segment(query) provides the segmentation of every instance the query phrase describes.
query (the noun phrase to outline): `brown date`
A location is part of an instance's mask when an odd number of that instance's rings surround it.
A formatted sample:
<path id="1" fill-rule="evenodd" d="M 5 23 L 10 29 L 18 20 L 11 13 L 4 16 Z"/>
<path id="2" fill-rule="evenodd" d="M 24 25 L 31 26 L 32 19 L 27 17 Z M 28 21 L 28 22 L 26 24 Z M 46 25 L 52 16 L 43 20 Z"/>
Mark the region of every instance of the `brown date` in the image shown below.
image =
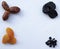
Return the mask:
<path id="1" fill-rule="evenodd" d="M 15 14 L 19 12 L 20 10 L 20 8 L 16 6 L 9 7 L 7 3 L 4 1 L 2 2 L 2 6 L 5 10 L 5 11 L 2 18 L 3 18 L 4 21 L 8 19 L 9 18 L 9 14 Z"/>
<path id="2" fill-rule="evenodd" d="M 10 13 L 11 12 L 5 11 L 2 18 L 3 18 L 4 21 L 8 19 Z"/>
<path id="3" fill-rule="evenodd" d="M 16 14 L 17 13 L 20 11 L 20 8 L 16 6 L 12 6 L 14 7 L 10 7 L 10 13 Z"/>
<path id="4" fill-rule="evenodd" d="M 4 1 L 2 2 L 2 6 L 5 10 L 9 11 L 9 7 L 7 3 Z"/>

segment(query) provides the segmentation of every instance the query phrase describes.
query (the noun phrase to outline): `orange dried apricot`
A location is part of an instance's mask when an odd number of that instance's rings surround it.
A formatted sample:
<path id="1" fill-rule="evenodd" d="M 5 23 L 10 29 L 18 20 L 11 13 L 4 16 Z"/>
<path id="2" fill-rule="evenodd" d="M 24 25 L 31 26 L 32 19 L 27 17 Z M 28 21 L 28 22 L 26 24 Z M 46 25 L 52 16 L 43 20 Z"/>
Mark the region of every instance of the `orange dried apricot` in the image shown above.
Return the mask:
<path id="1" fill-rule="evenodd" d="M 8 27 L 6 30 L 7 34 L 3 36 L 2 43 L 5 44 L 7 43 L 14 44 L 16 43 L 16 38 L 14 36 L 14 31 L 10 28 Z"/>
<path id="2" fill-rule="evenodd" d="M 9 36 L 7 34 L 3 36 L 2 43 L 6 44 L 9 40 Z"/>
<path id="3" fill-rule="evenodd" d="M 14 31 L 10 28 L 8 27 L 6 30 L 7 33 L 10 39 L 14 38 Z"/>
<path id="4" fill-rule="evenodd" d="M 15 44 L 16 42 L 16 38 L 14 38 L 8 42 L 11 44 Z"/>

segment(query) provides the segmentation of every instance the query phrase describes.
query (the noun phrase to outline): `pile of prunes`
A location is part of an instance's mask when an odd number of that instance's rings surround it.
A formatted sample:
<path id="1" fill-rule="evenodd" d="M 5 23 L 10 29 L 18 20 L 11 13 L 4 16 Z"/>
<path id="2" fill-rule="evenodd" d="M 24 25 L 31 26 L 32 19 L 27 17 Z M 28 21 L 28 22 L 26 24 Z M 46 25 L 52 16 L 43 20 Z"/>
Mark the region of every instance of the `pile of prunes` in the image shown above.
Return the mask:
<path id="1" fill-rule="evenodd" d="M 51 2 L 46 3 L 43 7 L 43 13 L 47 14 L 47 16 L 48 14 L 50 18 L 54 18 L 58 16 L 58 14 L 56 10 L 55 11 L 56 7 L 55 3 L 54 3 L 50 1 Z"/>

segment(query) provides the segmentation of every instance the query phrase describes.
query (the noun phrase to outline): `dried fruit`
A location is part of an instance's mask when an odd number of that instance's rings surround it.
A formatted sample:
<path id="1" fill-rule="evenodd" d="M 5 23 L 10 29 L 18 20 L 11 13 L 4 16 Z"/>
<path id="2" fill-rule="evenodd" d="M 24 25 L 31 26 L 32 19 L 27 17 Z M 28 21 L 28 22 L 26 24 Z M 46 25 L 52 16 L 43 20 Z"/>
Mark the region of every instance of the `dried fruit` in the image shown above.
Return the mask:
<path id="1" fill-rule="evenodd" d="M 10 8 L 10 12 L 14 14 L 19 12 L 20 10 L 20 8 L 15 6 L 11 7 Z"/>
<path id="2" fill-rule="evenodd" d="M 50 47 L 56 48 L 55 47 L 57 44 L 57 39 L 56 41 L 54 37 L 52 40 L 52 37 L 49 37 L 49 39 L 46 43 L 46 45 L 48 45 Z"/>
<path id="3" fill-rule="evenodd" d="M 46 3 L 43 7 L 43 11 L 44 13 L 48 13 L 51 9 L 56 9 L 56 5 L 52 2 L 50 2 Z"/>
<path id="4" fill-rule="evenodd" d="M 50 10 L 48 13 L 48 15 L 51 17 L 49 18 L 53 18 L 57 17 L 58 13 L 54 10 Z"/>
<path id="5" fill-rule="evenodd" d="M 2 2 L 2 6 L 5 10 L 9 11 L 9 7 L 7 3 L 4 1 Z"/>
<path id="6" fill-rule="evenodd" d="M 16 38 L 14 38 L 8 42 L 11 44 L 15 44 L 16 42 Z"/>
<path id="7" fill-rule="evenodd" d="M 14 36 L 14 31 L 10 28 L 8 27 L 6 30 L 7 34 L 3 36 L 2 43 L 5 44 L 7 43 L 14 44 L 16 43 L 16 38 Z"/>
<path id="8" fill-rule="evenodd" d="M 8 27 L 6 30 L 7 33 L 10 39 L 14 38 L 14 31 L 10 28 Z"/>
<path id="9" fill-rule="evenodd" d="M 5 11 L 2 18 L 3 18 L 4 21 L 8 19 L 10 13 L 11 12 Z"/>
<path id="10" fill-rule="evenodd" d="M 46 3 L 43 7 L 43 13 L 47 14 L 47 16 L 48 14 L 50 18 L 54 18 L 57 17 L 58 14 L 55 9 L 56 9 L 56 5 L 52 2 L 50 2 Z"/>
<path id="11" fill-rule="evenodd" d="M 6 44 L 9 40 L 9 36 L 7 34 L 3 36 L 3 38 L 2 43 Z"/>
<path id="12" fill-rule="evenodd" d="M 20 10 L 20 8 L 16 6 L 10 7 L 8 5 L 4 0 L 2 3 L 2 7 L 6 10 L 5 11 L 3 15 L 3 19 L 4 21 L 8 19 L 9 17 L 9 15 L 10 13 L 15 14 L 19 12 Z"/>

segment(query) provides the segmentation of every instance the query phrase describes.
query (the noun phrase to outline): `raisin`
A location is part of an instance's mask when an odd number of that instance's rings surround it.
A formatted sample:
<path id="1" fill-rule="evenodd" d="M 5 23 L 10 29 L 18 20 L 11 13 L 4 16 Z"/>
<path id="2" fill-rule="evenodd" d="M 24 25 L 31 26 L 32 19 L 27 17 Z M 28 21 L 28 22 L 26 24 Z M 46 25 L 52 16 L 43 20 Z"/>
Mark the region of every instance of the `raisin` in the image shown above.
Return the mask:
<path id="1" fill-rule="evenodd" d="M 53 38 L 49 37 L 50 40 Z"/>
<path id="2" fill-rule="evenodd" d="M 45 41 L 46 45 L 50 46 L 48 47 L 53 47 L 54 48 L 57 44 L 57 39 L 56 41 L 54 37 L 53 40 L 50 36 L 49 39 L 46 43 Z"/>

